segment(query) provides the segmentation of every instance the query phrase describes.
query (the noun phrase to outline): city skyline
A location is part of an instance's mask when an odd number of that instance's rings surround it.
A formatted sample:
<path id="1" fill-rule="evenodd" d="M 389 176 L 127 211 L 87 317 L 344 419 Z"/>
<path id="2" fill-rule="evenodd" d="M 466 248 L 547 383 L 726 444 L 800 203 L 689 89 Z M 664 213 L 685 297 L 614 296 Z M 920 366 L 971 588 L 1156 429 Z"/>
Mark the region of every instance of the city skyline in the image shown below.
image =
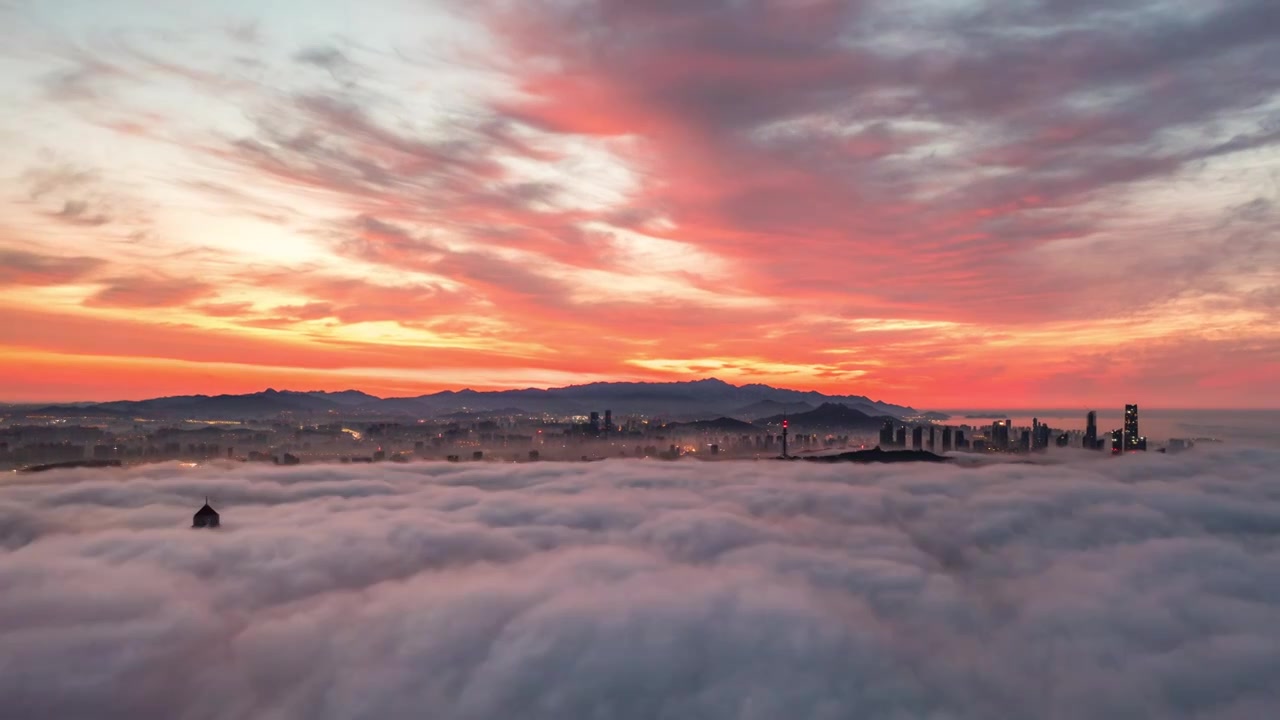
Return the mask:
<path id="1" fill-rule="evenodd" d="M 826 462 L 950 462 L 968 455 L 1021 455 L 1049 453 L 1050 447 L 1102 451 L 1107 444 L 1096 439 L 1097 411 L 1088 411 L 1084 431 L 1033 418 L 1029 427 L 997 416 L 988 427 L 948 417 L 851 397 L 847 399 L 876 414 L 831 401 L 806 410 L 772 399 L 760 400 L 725 414 L 705 408 L 689 422 L 689 413 L 636 411 L 637 386 L 629 385 L 623 395 L 591 391 L 556 410 L 485 406 L 477 394 L 463 398 L 462 413 L 405 398 L 392 401 L 391 407 L 370 396 L 270 392 L 258 395 L 160 399 L 156 404 L 135 403 L 37 408 L 9 413 L 0 432 L 0 471 L 38 472 L 172 462 L 190 468 L 208 462 L 270 463 L 276 465 L 406 463 L 417 461 L 523 462 L 641 458 L 718 460 L 769 459 Z M 1162 437 L 1153 448 L 1140 428 L 1138 404 L 1124 405 L 1124 426 L 1111 432 L 1111 455 L 1148 451 L 1179 453 L 1202 443 L 1216 444 L 1246 438 L 1190 435 Z M 193 526 L 217 526 L 219 520 L 206 501 Z M 616 401 L 633 405 L 616 415 L 610 405 Z M 720 393 L 733 386 L 713 382 L 711 392 Z M 790 406 L 793 410 L 765 416 L 760 413 Z M 744 399 L 719 395 L 720 403 Z"/>
<path id="2" fill-rule="evenodd" d="M 0 2 L 0 96 L 11 109 L 0 121 L 7 152 L 0 160 L 0 400 L 95 401 L 288 387 L 410 396 L 444 389 L 546 387 L 593 381 L 669 381 L 709 377 L 871 397 L 924 408 L 1101 407 L 1121 397 L 1164 408 L 1280 408 L 1280 193 L 1275 115 L 1280 108 L 1280 7 L 1269 0 L 1246 0 L 1191 11 L 1173 0 L 1141 0 L 1116 9 L 1093 3 L 894 2 L 718 3 L 540 2 L 247 2 L 159 4 L 145 0 L 66 0 L 56 3 Z"/>

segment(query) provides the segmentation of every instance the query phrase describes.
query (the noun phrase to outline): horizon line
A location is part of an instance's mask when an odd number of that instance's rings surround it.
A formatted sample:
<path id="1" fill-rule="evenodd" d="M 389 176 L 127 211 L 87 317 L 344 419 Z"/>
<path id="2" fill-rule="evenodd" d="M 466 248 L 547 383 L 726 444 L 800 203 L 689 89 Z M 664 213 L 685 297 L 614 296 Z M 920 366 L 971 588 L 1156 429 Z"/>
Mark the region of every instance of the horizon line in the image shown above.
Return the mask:
<path id="1" fill-rule="evenodd" d="M 565 385 L 531 386 L 478 390 L 468 386 L 438 390 L 414 395 L 375 395 L 355 387 L 348 387 L 338 390 L 298 390 L 268 386 L 259 390 L 237 393 L 193 393 L 104 400 L 45 400 L 15 401 L 0 399 L 0 407 L 41 406 L 100 405 L 121 402 L 137 402 L 178 397 L 240 397 L 271 392 L 284 393 L 333 395 L 355 392 L 380 400 L 414 399 L 452 392 L 497 393 L 531 390 L 540 391 L 562 390 L 602 385 L 666 385 L 716 382 L 738 389 L 753 386 L 760 386 L 776 390 L 806 394 L 816 394 L 826 398 L 859 397 L 874 403 L 895 406 L 923 412 L 940 412 L 954 415 L 964 413 L 985 413 L 1011 415 L 1057 412 L 1067 413 L 1097 411 L 1115 407 L 1118 412 L 1123 412 L 1124 401 L 1113 405 L 1079 405 L 1071 407 L 1045 405 L 1020 407 L 1002 406 L 985 407 L 973 406 L 955 408 L 942 406 L 917 407 L 873 398 L 855 393 L 832 394 L 818 390 L 803 390 L 758 382 L 735 384 L 713 376 L 683 380 L 632 380 L 600 381 Z M 1189 411 L 1257 412 L 1280 411 L 1280 406 L 1184 406 L 1158 405 L 1139 402 L 1139 406 L 1147 410 L 1168 411 Z M 963 418 L 977 420 L 986 418 Z"/>
<path id="2" fill-rule="evenodd" d="M 298 390 L 268 386 L 258 390 L 245 392 L 203 393 L 197 392 L 173 395 L 156 395 L 138 398 L 120 398 L 109 400 L 46 400 L 16 401 L 0 399 L 0 406 L 43 405 L 107 404 L 117 402 L 134 402 L 177 397 L 213 397 L 228 396 L 233 397 L 260 394 L 270 392 L 306 394 L 321 393 L 329 395 L 356 392 L 381 400 L 418 398 L 450 392 L 498 393 L 531 390 L 546 391 L 561 390 L 599 385 L 662 385 L 716 382 L 739 389 L 751 386 L 761 386 L 776 390 L 800 393 L 812 393 L 828 397 L 860 397 L 876 403 L 916 409 L 910 406 L 876 399 L 855 393 L 831 394 L 818 390 L 803 390 L 757 382 L 737 384 L 713 376 L 683 380 L 632 380 L 598 381 L 577 384 L 559 385 L 510 387 L 493 389 L 476 389 L 469 386 L 445 389 L 413 395 L 396 395 L 378 396 L 355 387 L 348 387 L 338 390 L 320 390 L 316 389 Z"/>

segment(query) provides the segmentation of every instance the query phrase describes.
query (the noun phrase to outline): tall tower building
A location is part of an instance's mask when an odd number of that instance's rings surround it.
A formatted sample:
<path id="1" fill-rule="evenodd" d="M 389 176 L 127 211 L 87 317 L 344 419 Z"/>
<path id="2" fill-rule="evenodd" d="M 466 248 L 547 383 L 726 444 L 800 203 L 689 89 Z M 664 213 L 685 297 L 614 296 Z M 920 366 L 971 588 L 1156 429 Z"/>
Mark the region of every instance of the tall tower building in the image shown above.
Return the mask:
<path id="1" fill-rule="evenodd" d="M 789 424 L 788 420 L 784 418 L 782 421 L 782 434 L 781 438 L 782 446 L 782 457 L 784 458 L 788 457 L 788 430 Z"/>
<path id="2" fill-rule="evenodd" d="M 993 422 L 991 432 L 991 444 L 996 450 L 1007 451 L 1010 447 L 1010 431 L 1011 421 L 1006 419 Z"/>
<path id="3" fill-rule="evenodd" d="M 952 450 L 953 436 L 953 429 L 949 426 L 943 427 L 942 436 L 942 451 L 945 452 Z"/>
<path id="4" fill-rule="evenodd" d="M 1086 422 L 1086 429 L 1084 435 L 1083 444 L 1084 448 L 1092 450 L 1099 449 L 1097 433 L 1097 412 L 1092 410 L 1087 413 Z"/>
<path id="5" fill-rule="evenodd" d="M 929 429 L 929 433 L 928 446 L 930 451 L 935 451 L 937 446 L 936 445 L 936 426 L 930 424 Z"/>
<path id="6" fill-rule="evenodd" d="M 912 430 L 912 446 L 914 450 L 922 450 L 923 432 L 923 427 L 917 425 Z"/>
<path id="7" fill-rule="evenodd" d="M 592 435 L 599 435 L 600 431 L 600 416 L 598 412 L 592 410 L 589 417 L 589 430 Z"/>
<path id="8" fill-rule="evenodd" d="M 881 428 L 879 434 L 879 444 L 882 449 L 890 449 L 893 445 L 894 428 L 892 419 L 886 419 Z"/>
<path id="9" fill-rule="evenodd" d="M 1123 450 L 1128 451 L 1139 450 L 1141 436 L 1139 432 L 1138 409 L 1138 404 L 1127 404 L 1125 407 L 1123 433 Z"/>
<path id="10" fill-rule="evenodd" d="M 614 428 L 611 409 L 606 409 L 604 416 L 604 431 L 607 435 L 613 433 Z"/>
<path id="11" fill-rule="evenodd" d="M 905 448 L 907 444 L 907 429 L 905 425 L 901 425 L 896 429 L 895 440 L 895 445 L 900 448 Z"/>
<path id="12" fill-rule="evenodd" d="M 1035 435 L 1033 438 L 1033 447 L 1038 450 L 1045 450 L 1048 448 L 1051 434 L 1051 429 L 1046 423 L 1041 423 L 1037 426 Z"/>

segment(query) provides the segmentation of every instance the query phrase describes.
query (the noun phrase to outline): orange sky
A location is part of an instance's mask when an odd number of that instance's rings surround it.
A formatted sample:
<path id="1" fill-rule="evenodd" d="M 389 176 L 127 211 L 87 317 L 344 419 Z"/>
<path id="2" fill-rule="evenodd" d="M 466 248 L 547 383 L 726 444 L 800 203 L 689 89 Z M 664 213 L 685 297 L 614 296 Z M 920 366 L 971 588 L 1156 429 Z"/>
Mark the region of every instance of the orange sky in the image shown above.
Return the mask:
<path id="1" fill-rule="evenodd" d="M 199 11 L 134 0 L 0 6 L 0 100 L 17 111 L 0 115 L 0 331 L 0 401 L 140 398 L 169 394 L 356 388 L 384 396 L 452 388 L 548 387 L 589 381 L 704 378 L 855 394 L 926 408 L 1112 405 L 1123 402 L 1182 407 L 1280 407 L 1280 164 L 1274 120 L 1280 108 L 1280 38 L 1257 31 L 1275 11 L 1260 2 L 1189 16 L 1170 2 L 1147 0 L 1104 17 L 1086 7 L 1021 14 L 978 1 L 943 9 L 921 0 L 915 14 L 878 2 L 636 4 L 613 0 L 460 4 L 379 0 L 357 13 L 345 2 L 230 2 Z"/>

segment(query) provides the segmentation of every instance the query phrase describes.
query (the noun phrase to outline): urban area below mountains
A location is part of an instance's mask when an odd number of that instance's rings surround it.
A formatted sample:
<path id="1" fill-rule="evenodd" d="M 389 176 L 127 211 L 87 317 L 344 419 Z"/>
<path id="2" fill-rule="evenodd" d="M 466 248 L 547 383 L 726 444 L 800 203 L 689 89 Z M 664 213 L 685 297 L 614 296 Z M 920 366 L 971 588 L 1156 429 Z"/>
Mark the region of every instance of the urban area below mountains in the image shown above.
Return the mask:
<path id="1" fill-rule="evenodd" d="M 138 401 L 4 407 L 0 430 L 0 468 L 18 470 L 130 465 L 154 462 L 261 462 L 277 464 L 407 462 L 417 460 L 468 462 L 594 461 L 618 457 L 668 459 L 797 459 L 889 462 L 1045 452 L 1053 448 L 1077 448 L 1118 453 L 1148 450 L 1148 439 L 1140 432 L 1138 406 L 1125 405 L 1124 427 L 1099 432 L 1095 411 L 1082 418 L 1083 428 L 1061 429 L 1035 418 L 1027 428 L 1001 416 L 988 424 L 970 415 L 961 419 L 857 396 L 834 396 L 755 385 L 737 386 L 712 379 L 685 383 L 603 383 L 546 390 L 452 391 L 411 398 L 379 398 L 356 391 L 330 392 L 267 391 L 245 395 L 187 396 Z M 1151 449 L 1176 452 L 1192 447 L 1196 438 L 1167 438 Z"/>

